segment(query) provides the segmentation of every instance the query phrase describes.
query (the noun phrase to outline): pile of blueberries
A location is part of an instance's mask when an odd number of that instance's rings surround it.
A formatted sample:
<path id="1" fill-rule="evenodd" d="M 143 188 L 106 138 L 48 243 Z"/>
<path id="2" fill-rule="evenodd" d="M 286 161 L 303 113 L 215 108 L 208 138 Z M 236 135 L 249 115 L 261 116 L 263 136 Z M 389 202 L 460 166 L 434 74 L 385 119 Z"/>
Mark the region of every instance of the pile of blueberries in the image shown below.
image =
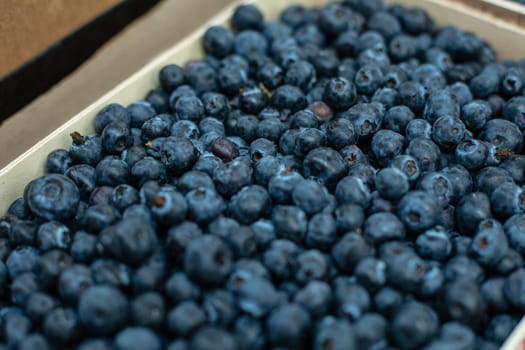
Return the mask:
<path id="1" fill-rule="evenodd" d="M 46 175 L 32 181 L 0 220 L 0 349 L 157 350 L 238 350 L 285 349 L 345 350 L 414 349 L 481 350 L 498 349 L 525 313 L 525 158 L 523 154 L 525 123 L 525 61 L 496 62 L 495 51 L 475 34 L 452 27 L 437 28 L 424 9 L 385 5 L 383 0 L 347 0 L 315 9 L 292 4 L 282 12 L 278 21 L 268 22 L 254 5 L 237 6 L 231 20 L 232 30 L 212 25 L 203 35 L 204 58 L 181 65 L 169 64 L 159 72 L 160 86 L 127 107 L 114 103 L 97 112 L 94 136 L 73 132 L 70 150 L 54 150 L 46 160 Z"/>

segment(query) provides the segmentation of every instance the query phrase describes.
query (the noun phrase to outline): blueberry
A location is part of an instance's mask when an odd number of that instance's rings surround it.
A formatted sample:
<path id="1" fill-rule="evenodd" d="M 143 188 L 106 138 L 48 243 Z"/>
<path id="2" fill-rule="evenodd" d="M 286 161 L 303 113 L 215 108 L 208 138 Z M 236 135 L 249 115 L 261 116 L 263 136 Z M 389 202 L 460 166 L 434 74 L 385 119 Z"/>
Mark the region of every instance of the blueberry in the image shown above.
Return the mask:
<path id="1" fill-rule="evenodd" d="M 179 66 L 175 64 L 170 64 L 163 67 L 159 72 L 159 80 L 162 87 L 166 92 L 170 93 L 176 88 L 184 84 L 185 80 L 183 69 Z"/>
<path id="2" fill-rule="evenodd" d="M 234 161 L 231 162 L 216 168 L 213 173 L 213 179 L 218 192 L 224 195 L 231 195 L 235 193 L 243 187 L 251 183 L 252 169 L 242 161 Z"/>
<path id="3" fill-rule="evenodd" d="M 376 347 L 381 347 L 385 346 L 387 342 L 386 338 L 387 334 L 387 320 L 382 316 L 375 313 L 367 313 L 360 318 L 355 324 L 354 329 L 357 342 L 366 349 L 370 349 Z"/>
<path id="4" fill-rule="evenodd" d="M 121 331 L 115 336 L 114 343 L 114 348 L 117 350 L 122 350 L 126 349 L 133 350 L 145 349 L 160 350 L 161 348 L 161 342 L 158 336 L 154 332 L 147 328 L 143 327 L 127 327 Z"/>
<path id="5" fill-rule="evenodd" d="M 237 301 L 239 309 L 251 316 L 257 318 L 262 318 L 278 305 L 279 301 L 279 296 L 273 285 L 266 279 L 257 277 L 253 277 L 244 282 L 240 282 L 237 292 Z"/>
<path id="6" fill-rule="evenodd" d="M 224 280 L 230 271 L 231 267 L 231 251 L 220 239 L 213 236 L 204 236 L 194 240 L 188 244 L 184 258 L 184 267 L 185 271 L 191 278 L 200 283 L 209 284 L 217 284 Z"/>
<path id="7" fill-rule="evenodd" d="M 424 304 L 416 301 L 412 301 L 403 304 L 393 317 L 392 324 L 390 328 L 391 336 L 396 344 L 404 348 L 411 349 L 419 348 L 433 337 L 438 332 L 438 318 L 434 311 Z"/>
<path id="8" fill-rule="evenodd" d="M 429 229 L 418 236 L 416 240 L 416 249 L 419 255 L 425 258 L 435 260 L 446 260 L 450 255 L 452 251 L 452 245 L 448 236 L 442 229 Z"/>
<path id="9" fill-rule="evenodd" d="M 370 307 L 370 296 L 367 290 L 362 286 L 353 282 L 348 277 L 338 277 L 333 281 L 334 299 L 338 315 L 354 321 L 360 318 Z"/>
<path id="10" fill-rule="evenodd" d="M 132 145 L 133 140 L 130 131 L 129 126 L 123 122 L 113 122 L 107 125 L 106 125 L 101 134 L 102 140 L 102 144 L 104 151 L 108 154 L 120 154 L 123 150 Z"/>
<path id="11" fill-rule="evenodd" d="M 56 307 L 58 301 L 49 295 L 39 291 L 31 293 L 25 305 L 25 310 L 27 315 L 34 321 L 40 321 Z"/>
<path id="12" fill-rule="evenodd" d="M 432 127 L 432 138 L 443 150 L 452 149 L 461 142 L 465 134 L 466 128 L 462 121 L 457 117 L 453 117 L 449 115 L 444 115 L 446 116 L 439 117 L 434 123 Z"/>
<path id="13" fill-rule="evenodd" d="M 490 119 L 481 130 L 479 134 L 480 139 L 491 143 L 499 148 L 508 149 L 515 152 L 520 152 L 523 145 L 523 136 L 518 126 L 510 121 L 503 119 Z"/>
<path id="14" fill-rule="evenodd" d="M 301 349 L 307 344 L 310 337 L 308 332 L 311 327 L 311 318 L 304 308 L 296 304 L 285 304 L 278 307 L 273 311 L 270 314 L 266 322 L 267 335 L 269 343 L 276 346 L 283 346 L 292 349 Z"/>
<path id="15" fill-rule="evenodd" d="M 7 271 L 11 279 L 15 278 L 19 275 L 26 272 L 36 272 L 40 257 L 39 256 L 39 251 L 35 248 L 31 246 L 21 246 L 13 249 L 7 258 L 5 264 L 7 268 Z"/>
<path id="16" fill-rule="evenodd" d="M 490 197 L 491 205 L 493 211 L 495 215 L 504 219 L 516 214 L 522 213 L 525 209 L 525 193 L 523 189 L 511 182 L 505 182 L 495 188 Z"/>
<path id="17" fill-rule="evenodd" d="M 82 136 L 77 132 L 73 132 L 71 135 L 73 139 L 73 142 L 70 148 L 70 155 L 74 163 L 80 164 L 81 163 L 85 163 L 89 165 L 95 165 L 102 159 L 103 155 L 103 150 L 102 141 L 100 137 L 96 136 Z"/>
<path id="18" fill-rule="evenodd" d="M 291 241 L 283 239 L 277 239 L 271 243 L 268 249 L 263 253 L 263 261 L 266 267 L 272 274 L 274 276 L 279 279 L 284 279 L 289 278 L 292 274 L 292 270 L 295 265 L 295 260 L 298 254 L 298 247 Z"/>
<path id="19" fill-rule="evenodd" d="M 524 287 L 525 283 L 525 271 L 523 268 L 519 268 L 506 277 L 505 282 L 503 288 L 503 292 L 505 295 L 507 301 L 514 307 L 520 310 L 523 310 L 525 306 L 525 302 L 522 291 Z"/>
<path id="20" fill-rule="evenodd" d="M 221 328 L 212 326 L 205 326 L 198 330 L 192 337 L 190 341 L 190 349 L 210 350 L 217 349 L 223 349 L 240 350 L 239 345 L 237 341 L 233 335 L 225 330 Z"/>
<path id="21" fill-rule="evenodd" d="M 24 245 L 34 245 L 36 241 L 37 231 L 37 225 L 32 221 L 25 220 L 17 221 L 13 224 L 9 234 L 9 241 L 13 246 Z"/>
<path id="22" fill-rule="evenodd" d="M 45 173 L 51 173 L 64 174 L 67 169 L 72 165 L 73 161 L 68 151 L 62 149 L 58 149 L 49 153 L 46 160 Z"/>
<path id="23" fill-rule="evenodd" d="M 319 321 L 317 327 L 314 338 L 313 348 L 316 350 L 320 350 L 326 347 L 328 343 L 334 350 L 353 349 L 357 348 L 356 339 L 353 328 L 347 320 L 343 318 L 336 318 L 332 316 L 326 316 Z"/>
<path id="24" fill-rule="evenodd" d="M 398 205 L 398 215 L 409 231 L 417 232 L 421 232 L 431 227 L 437 223 L 437 218 L 439 211 L 439 205 L 435 198 L 426 192 L 420 191 L 411 191 L 402 197 Z"/>
<path id="25" fill-rule="evenodd" d="M 390 130 L 380 130 L 372 136 L 371 148 L 377 160 L 380 165 L 385 166 L 389 164 L 392 159 L 401 154 L 404 148 L 404 138 L 402 135 Z"/>
<path id="26" fill-rule="evenodd" d="M 306 156 L 303 163 L 303 169 L 305 177 L 309 177 L 315 179 L 330 188 L 335 186 L 338 180 L 343 177 L 347 167 L 341 155 L 331 148 L 319 147 L 309 152 Z"/>
<path id="27" fill-rule="evenodd" d="M 26 316 L 19 310 L 15 308 L 4 308 L 2 318 L 4 338 L 7 344 L 13 347 L 24 340 L 30 332 L 31 324 L 31 320 Z"/>
<path id="28" fill-rule="evenodd" d="M 408 179 L 411 184 L 415 182 L 419 177 L 421 173 L 420 168 L 415 158 L 409 155 L 401 155 L 394 158 L 391 163 L 390 166 L 398 169 L 402 171 L 406 175 Z"/>
<path id="29" fill-rule="evenodd" d="M 72 265 L 62 271 L 58 280 L 58 292 L 60 297 L 63 302 L 72 305 L 76 305 L 82 293 L 94 283 L 91 270 L 84 265 Z"/>
<path id="30" fill-rule="evenodd" d="M 258 29 L 262 28 L 263 23 L 264 19 L 263 15 L 260 11 L 256 6 L 249 4 L 251 5 L 243 5 L 237 6 L 233 14 L 231 21 L 232 25 L 236 30 L 253 29 Z"/>
<path id="31" fill-rule="evenodd" d="M 49 344 L 47 340 L 42 335 L 38 333 L 34 333 L 29 335 L 21 341 L 18 345 L 18 349 L 23 350 L 39 349 L 44 350 L 48 350 L 49 348 Z"/>
<path id="32" fill-rule="evenodd" d="M 463 278 L 459 278 L 446 285 L 443 290 L 442 303 L 443 303 L 441 309 L 444 314 L 444 316 L 457 321 L 474 327 L 483 322 L 485 315 L 485 303 L 479 286 L 473 281 Z"/>
<path id="33" fill-rule="evenodd" d="M 499 186 L 504 183 L 513 183 L 513 180 L 509 173 L 504 169 L 490 166 L 482 168 L 476 175 L 475 182 L 475 188 L 479 191 L 483 192 L 490 196 L 495 189 Z"/>
<path id="34" fill-rule="evenodd" d="M 375 213 L 367 218 L 364 224 L 364 236 L 366 239 L 374 244 L 379 244 L 384 242 L 384 241 L 403 238 L 405 234 L 405 229 L 402 222 L 394 214 L 386 212 L 381 213 Z"/>
<path id="35" fill-rule="evenodd" d="M 396 101 L 400 105 L 404 105 L 411 109 L 414 114 L 418 114 L 422 112 L 425 105 L 425 91 L 422 85 L 415 81 L 407 81 L 400 84 L 398 88 L 398 93 Z"/>
<path id="36" fill-rule="evenodd" d="M 522 267 L 524 264 L 523 260 L 521 256 L 515 249 L 509 248 L 507 252 L 501 261 L 495 266 L 494 271 L 502 275 L 507 275 L 511 272 L 517 269 Z"/>
<path id="37" fill-rule="evenodd" d="M 100 234 L 100 242 L 107 251 L 121 261 L 131 264 L 137 264 L 141 262 L 150 255 L 152 254 L 157 237 L 151 225 L 136 218 L 129 218 L 122 220 L 111 226 L 106 227 Z"/>
<path id="38" fill-rule="evenodd" d="M 120 328 L 125 322 L 127 318 L 128 302 L 126 296 L 115 287 L 103 286 L 91 286 L 83 293 L 79 301 L 78 308 L 78 317 L 81 324 L 91 332 L 98 335 L 107 335 L 111 334 Z"/>
<path id="39" fill-rule="evenodd" d="M 166 166 L 161 162 L 153 158 L 149 157 L 145 157 L 137 162 L 131 167 L 131 173 L 130 177 L 132 183 L 140 187 L 146 182 L 150 180 L 156 180 L 154 181 L 164 182 L 167 177 Z"/>
<path id="40" fill-rule="evenodd" d="M 82 231 L 77 231 L 74 236 L 71 244 L 70 251 L 71 256 L 75 262 L 85 263 L 90 261 L 96 256 L 97 252 L 97 236 L 88 234 Z"/>
<path id="41" fill-rule="evenodd" d="M 433 124 L 439 119 L 446 116 L 456 118 L 460 116 L 460 106 L 456 98 L 451 92 L 446 90 L 443 90 L 434 94 L 433 94 L 427 99 L 423 113 L 424 118 L 430 123 Z"/>
<path id="42" fill-rule="evenodd" d="M 446 176 L 439 172 L 428 172 L 420 178 L 417 184 L 416 189 L 424 191 L 432 196 L 438 203 L 443 209 L 452 201 L 453 197 L 453 188 L 451 183 Z"/>
<path id="43" fill-rule="evenodd" d="M 402 296 L 400 292 L 393 288 L 388 286 L 384 286 L 376 292 L 373 299 L 374 309 L 386 316 L 391 316 L 401 305 L 403 301 Z"/>
<path id="44" fill-rule="evenodd" d="M 390 284 L 395 286 L 406 292 L 415 292 L 420 286 L 424 279 L 427 265 L 426 261 L 422 259 L 410 251 L 408 251 L 392 257 L 391 261 L 384 259 L 388 266 L 386 274 L 387 280 Z"/>
<path id="45" fill-rule="evenodd" d="M 375 186 L 381 196 L 386 199 L 390 199 L 395 200 L 401 198 L 409 190 L 409 186 L 408 177 L 400 170 L 396 168 L 384 168 L 378 172 L 375 178 Z"/>
<path id="46" fill-rule="evenodd" d="M 436 171 L 439 167 L 439 161 L 440 151 L 438 146 L 431 140 L 421 137 L 417 137 L 410 142 L 406 150 L 407 154 L 415 158 L 421 171 Z"/>
<path id="47" fill-rule="evenodd" d="M 358 262 L 363 258 L 373 254 L 373 248 L 362 236 L 354 232 L 349 232 L 342 237 L 332 248 L 331 255 L 335 262 L 337 267 L 343 272 L 350 273 Z"/>
<path id="48" fill-rule="evenodd" d="M 496 313 L 504 312 L 508 310 L 509 304 L 505 296 L 504 292 L 504 288 L 505 278 L 501 277 L 488 278 L 490 279 L 485 280 L 481 286 L 481 291 L 484 299 L 487 305 L 487 309 L 491 312 Z"/>
<path id="49" fill-rule="evenodd" d="M 456 349 L 469 348 L 481 348 L 476 342 L 476 338 L 473 330 L 466 326 L 454 321 L 443 323 L 438 336 L 424 349 L 428 350 L 444 348 Z"/>
<path id="50" fill-rule="evenodd" d="M 503 230 L 502 224 L 493 219 L 485 219 L 479 223 L 476 234 L 472 242 L 471 249 L 471 255 L 481 264 L 492 266 L 496 265 L 506 254 L 508 247 L 508 242 Z"/>
<path id="51" fill-rule="evenodd" d="M 168 313 L 167 318 L 167 324 L 169 331 L 180 336 L 187 336 L 204 324 L 206 319 L 206 316 L 203 310 L 193 301 L 183 301 Z"/>
<path id="52" fill-rule="evenodd" d="M 73 260 L 67 253 L 62 250 L 51 250 L 40 256 L 40 260 L 35 260 L 38 256 L 38 251 L 36 254 L 30 250 L 20 250 L 16 249 L 11 254 L 6 263 L 10 276 L 13 277 L 13 270 L 10 269 L 10 259 L 15 256 L 19 258 L 22 257 L 27 260 L 25 263 L 27 267 L 32 267 L 32 269 L 24 270 L 23 272 L 31 271 L 35 273 L 39 280 L 39 285 L 44 289 L 48 289 L 54 287 L 62 270 L 73 264 Z M 19 268 L 19 266 L 14 266 Z"/>
<path id="53" fill-rule="evenodd" d="M 78 335 L 79 327 L 77 314 L 73 309 L 58 307 L 48 314 L 45 318 L 43 324 L 43 329 L 45 336 L 59 343 L 67 343 L 73 341 Z"/>
<path id="54" fill-rule="evenodd" d="M 236 321 L 234 326 L 234 330 L 236 338 L 241 348 L 248 348 L 256 350 L 259 350 L 263 348 L 265 340 L 263 327 L 260 321 L 256 319 L 252 318 L 248 316 L 240 316 Z"/>
<path id="55" fill-rule="evenodd" d="M 297 241 L 301 241 L 306 233 L 307 229 L 307 220 L 305 212 L 298 207 L 286 205 L 275 206 L 272 212 L 272 221 L 276 231 L 276 236 Z"/>
<path id="56" fill-rule="evenodd" d="M 353 106 L 342 114 L 342 117 L 350 120 L 353 124 L 356 131 L 359 136 L 359 140 L 365 140 L 371 137 L 380 129 L 384 112 L 384 108 L 381 104 L 375 103 L 358 103 Z"/>
<path id="57" fill-rule="evenodd" d="M 177 303 L 181 302 L 185 300 L 193 300 L 198 298 L 200 292 L 198 287 L 190 281 L 188 277 L 182 272 L 178 272 L 171 275 L 167 280 L 165 284 L 165 294 L 172 302 Z"/>
<path id="58" fill-rule="evenodd" d="M 100 134 L 106 125 L 116 121 L 123 122 L 129 125 L 130 121 L 130 115 L 128 111 L 121 105 L 117 103 L 112 103 L 107 105 L 100 110 L 95 117 L 95 128 L 96 132 Z"/>
<path id="59" fill-rule="evenodd" d="M 234 295 L 230 292 L 223 289 L 218 289 L 204 295 L 202 304 L 208 319 L 211 324 L 221 326 L 228 326 L 233 322 L 238 315 Z"/>
<path id="60" fill-rule="evenodd" d="M 37 277 L 32 273 L 23 273 L 12 280 L 10 287 L 10 298 L 12 303 L 16 305 L 24 306 L 32 293 L 37 291 L 39 289 Z"/>
<path id="61" fill-rule="evenodd" d="M 359 178 L 355 176 L 347 176 L 339 181 L 335 189 L 335 195 L 339 203 L 349 203 L 356 204 L 360 206 L 364 209 L 368 207 L 370 199 L 370 191 L 367 185 Z"/>
<path id="62" fill-rule="evenodd" d="M 152 105 L 146 101 L 140 100 L 129 105 L 126 109 L 130 116 L 130 126 L 140 128 L 144 122 L 156 115 L 156 112 Z"/>
<path id="63" fill-rule="evenodd" d="M 75 183 L 65 176 L 56 174 L 49 174 L 32 181 L 28 186 L 26 190 L 25 199 L 29 207 L 34 214 L 42 218 L 49 220 L 62 220 L 71 218 L 74 215 L 80 199 L 80 193 Z"/>

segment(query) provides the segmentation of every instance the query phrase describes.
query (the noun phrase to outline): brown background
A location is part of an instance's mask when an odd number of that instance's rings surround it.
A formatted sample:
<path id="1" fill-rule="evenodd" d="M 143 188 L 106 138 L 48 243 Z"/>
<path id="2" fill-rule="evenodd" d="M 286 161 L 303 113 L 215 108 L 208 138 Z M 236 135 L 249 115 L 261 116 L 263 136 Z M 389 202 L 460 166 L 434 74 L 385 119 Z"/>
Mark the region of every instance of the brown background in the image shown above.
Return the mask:
<path id="1" fill-rule="evenodd" d="M 1 124 L 0 129 L 0 169 L 99 97 L 144 65 L 158 54 L 174 44 L 216 13 L 220 9 L 233 0 L 163 0 L 145 15 L 134 22 L 103 46 L 86 62 L 71 74 L 45 93 Z M 49 3 L 56 1 L 66 3 L 77 3 L 71 0 L 45 0 L 36 2 Z M 18 0 L 0 0 L 2 6 Z M 102 0 L 107 4 L 114 0 Z M 78 3 L 87 2 L 90 0 L 82 0 Z"/>
<path id="2" fill-rule="evenodd" d="M 4 76 L 65 36 L 121 1 L 121 0 L 25 0 L 0 0 L 0 53 L 0 77 Z"/>

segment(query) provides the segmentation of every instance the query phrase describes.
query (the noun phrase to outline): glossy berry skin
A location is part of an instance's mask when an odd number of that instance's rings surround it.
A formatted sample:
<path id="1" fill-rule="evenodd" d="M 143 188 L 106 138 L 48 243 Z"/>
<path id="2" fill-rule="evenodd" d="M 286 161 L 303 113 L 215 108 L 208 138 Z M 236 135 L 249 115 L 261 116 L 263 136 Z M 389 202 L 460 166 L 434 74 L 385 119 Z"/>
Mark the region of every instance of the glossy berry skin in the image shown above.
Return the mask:
<path id="1" fill-rule="evenodd" d="M 129 125 L 130 121 L 130 116 L 127 110 L 121 105 L 117 103 L 110 103 L 104 107 L 99 111 L 95 117 L 95 128 L 96 132 L 100 134 L 105 127 L 107 125 L 113 122 L 123 122 Z"/>
<path id="2" fill-rule="evenodd" d="M 371 147 L 373 152 L 378 162 L 382 166 L 386 166 L 390 163 L 392 159 L 401 154 L 404 147 L 405 138 L 402 135 L 392 131 L 388 130 L 380 130 L 372 136 Z"/>
<path id="3" fill-rule="evenodd" d="M 403 196 L 398 205 L 398 214 L 409 231 L 421 232 L 433 226 L 437 221 L 437 217 L 439 210 L 439 203 L 429 194 L 422 191 L 412 191 Z"/>
<path id="4" fill-rule="evenodd" d="M 184 84 L 185 80 L 183 69 L 179 66 L 175 64 L 170 64 L 163 67 L 159 72 L 159 80 L 162 87 L 167 93 L 171 93 L 174 89 Z"/>
<path id="5" fill-rule="evenodd" d="M 525 194 L 523 189 L 511 182 L 505 182 L 495 188 L 490 197 L 492 209 L 496 216 L 503 218 L 506 218 L 516 214 L 522 213 L 525 209 Z"/>
<path id="6" fill-rule="evenodd" d="M 329 188 L 334 187 L 339 179 L 343 177 L 347 169 L 347 166 L 339 153 L 330 148 L 319 147 L 309 152 L 306 156 L 303 163 L 303 173 L 305 177 L 314 179 L 320 182 Z"/>
<path id="7" fill-rule="evenodd" d="M 491 143 L 499 148 L 509 149 L 515 152 L 521 152 L 523 145 L 523 136 L 518 126 L 507 120 L 501 119 L 490 119 L 480 131 L 479 138 L 484 141 Z"/>
<path id="8" fill-rule="evenodd" d="M 127 327 L 118 333 L 115 337 L 114 344 L 114 348 L 120 350 L 128 349 L 133 350 L 137 350 L 141 349 L 146 348 L 154 350 L 161 350 L 161 341 L 155 333 L 149 329 L 144 327 Z"/>
<path id="9" fill-rule="evenodd" d="M 104 151 L 108 154 L 120 154 L 123 150 L 132 145 L 133 140 L 131 135 L 130 130 L 128 125 L 122 122 L 112 122 L 106 126 L 102 132 L 102 144 Z"/>
<path id="10" fill-rule="evenodd" d="M 38 229 L 36 239 L 40 250 L 45 251 L 56 248 L 64 249 L 68 248 L 71 241 L 71 234 L 69 229 L 67 226 L 57 222 L 48 222 L 41 225 Z"/>
<path id="11" fill-rule="evenodd" d="M 300 349 L 307 343 L 309 336 L 306 330 L 311 327 L 311 318 L 304 308 L 296 304 L 285 304 L 276 308 L 269 316 L 266 322 L 266 328 L 270 344 L 278 346 L 285 346 L 291 349 Z"/>
<path id="12" fill-rule="evenodd" d="M 485 313 L 485 304 L 480 289 L 474 282 L 467 279 L 457 279 L 446 285 L 443 291 L 443 303 L 442 310 L 447 317 L 457 321 L 475 326 L 483 321 Z"/>
<path id="13" fill-rule="evenodd" d="M 71 166 L 73 162 L 70 155 L 68 151 L 62 149 L 58 149 L 48 154 L 46 162 L 46 173 L 53 173 L 64 174 L 67 169 Z"/>
<path id="14" fill-rule="evenodd" d="M 234 36 L 230 31 L 223 27 L 217 26 L 212 26 L 207 29 L 202 40 L 203 46 L 206 52 L 215 56 L 216 57 L 221 58 L 229 54 L 233 47 Z"/>
<path id="15" fill-rule="evenodd" d="M 356 94 L 357 94 L 355 85 L 350 81 L 344 78 L 341 77 L 337 78 L 331 79 L 325 87 L 323 95 L 323 100 L 330 106 L 336 110 L 343 110 L 348 108 L 352 106 L 356 98 Z"/>
<path id="16" fill-rule="evenodd" d="M 184 301 L 179 304 L 167 314 L 168 322 L 167 320 L 169 331 L 182 336 L 187 336 L 200 327 L 205 322 L 206 318 L 204 311 L 193 301 Z"/>
<path id="17" fill-rule="evenodd" d="M 331 316 L 327 316 L 322 318 L 318 325 L 315 333 L 314 346 L 314 350 L 321 350 L 326 343 L 332 344 L 333 348 L 338 350 L 347 349 L 357 349 L 356 341 L 353 329 L 348 321 L 343 318 L 338 318 Z"/>
<path id="18" fill-rule="evenodd" d="M 457 117 L 453 117 L 447 115 L 439 118 L 435 121 L 432 127 L 432 137 L 434 141 L 443 149 L 452 149 L 463 139 L 466 127 L 461 120 Z"/>
<path id="19" fill-rule="evenodd" d="M 410 142 L 406 150 L 407 154 L 415 158 L 418 163 L 419 167 L 423 172 L 428 171 L 436 171 L 439 167 L 439 158 L 441 153 L 439 147 L 431 140 L 426 138 L 418 137 Z"/>
<path id="20" fill-rule="evenodd" d="M 239 350 L 239 346 L 237 341 L 233 335 L 219 327 L 209 326 L 205 326 L 200 329 L 191 337 L 190 344 L 190 349 L 194 349 L 211 350 L 217 347 L 225 349 Z"/>
<path id="21" fill-rule="evenodd" d="M 480 222 L 475 236 L 474 236 L 471 247 L 471 254 L 480 264 L 489 265 L 496 265 L 505 255 L 508 248 L 508 242 L 503 230 L 502 224 L 493 219 L 487 219 Z"/>
<path id="22" fill-rule="evenodd" d="M 349 232 L 342 237 L 339 241 L 334 244 L 331 251 L 331 255 L 339 269 L 346 273 L 350 273 L 358 261 L 364 257 L 372 255 L 374 251 L 372 246 L 360 235 L 354 232 Z"/>
<path id="23" fill-rule="evenodd" d="M 102 186 L 111 186 L 111 187 L 128 182 L 128 180 L 130 173 L 130 168 L 126 162 L 116 157 L 108 156 L 100 161 L 96 167 L 97 185 Z"/>
<path id="24" fill-rule="evenodd" d="M 452 251 L 452 245 L 449 238 L 447 234 L 444 230 L 440 229 L 429 229 L 418 236 L 416 240 L 416 250 L 419 255 L 427 259 L 442 261 L 448 258 Z"/>
<path id="25" fill-rule="evenodd" d="M 231 267 L 231 250 L 219 239 L 212 236 L 204 236 L 191 242 L 187 247 L 184 258 L 184 268 L 189 277 L 198 282 L 204 284 L 217 284 L 223 281 L 230 271 Z"/>
<path id="26" fill-rule="evenodd" d="M 65 176 L 56 174 L 49 174 L 30 182 L 26 190 L 25 199 L 29 207 L 34 214 L 42 218 L 49 220 L 61 220 L 71 218 L 74 214 L 80 199 L 79 191 L 75 183 Z"/>
<path id="27" fill-rule="evenodd" d="M 392 213 L 385 212 L 383 213 L 376 213 L 368 217 L 364 224 L 364 237 L 369 241 L 375 244 L 379 244 L 388 240 L 401 239 L 405 236 L 405 228 L 400 220 Z"/>
<path id="28" fill-rule="evenodd" d="M 78 308 L 78 314 L 80 323 L 90 331 L 99 335 L 107 335 L 112 333 L 123 325 L 127 318 L 127 300 L 124 294 L 114 287 L 104 286 L 91 286 L 82 295 L 79 301 Z"/>
<path id="29" fill-rule="evenodd" d="M 447 207 L 447 206 L 453 199 L 454 194 L 454 190 L 452 184 L 444 174 L 437 172 L 428 172 L 420 178 L 416 186 L 417 189 L 424 191 L 432 196 L 439 204 L 443 208 Z"/>
<path id="30" fill-rule="evenodd" d="M 410 142 L 418 137 L 422 137 L 427 139 L 431 139 L 432 131 L 432 125 L 424 119 L 414 119 L 409 121 L 406 127 L 405 131 L 407 142 Z"/>
<path id="31" fill-rule="evenodd" d="M 129 218 L 120 221 L 113 225 L 105 228 L 100 234 L 100 240 L 105 249 L 120 261 L 131 264 L 137 264 L 152 254 L 156 239 L 156 235 L 151 225 L 136 218 Z"/>
<path id="32" fill-rule="evenodd" d="M 70 154 L 73 162 L 77 164 L 81 163 L 85 163 L 89 165 L 95 165 L 102 159 L 103 155 L 103 150 L 102 141 L 100 137 L 96 136 L 82 136 L 78 134 L 73 133 L 75 136 L 74 140 L 70 148 Z"/>
<path id="33" fill-rule="evenodd" d="M 430 308 L 425 305 L 415 301 L 404 304 L 394 316 L 391 328 L 391 335 L 396 343 L 401 347 L 411 349 L 421 346 L 433 337 L 438 330 L 438 319 L 436 314 Z M 417 330 L 414 329 L 414 320 L 417 320 L 418 325 Z"/>

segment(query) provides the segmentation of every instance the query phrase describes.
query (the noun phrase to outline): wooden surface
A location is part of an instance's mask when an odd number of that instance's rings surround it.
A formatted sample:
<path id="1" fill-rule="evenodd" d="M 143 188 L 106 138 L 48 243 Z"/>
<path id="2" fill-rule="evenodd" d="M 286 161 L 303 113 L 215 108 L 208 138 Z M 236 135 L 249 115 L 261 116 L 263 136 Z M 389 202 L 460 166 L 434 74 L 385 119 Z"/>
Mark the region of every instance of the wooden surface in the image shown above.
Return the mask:
<path id="1" fill-rule="evenodd" d="M 0 0 L 0 78 L 41 52 L 84 24 L 121 1 L 121 0 Z"/>

